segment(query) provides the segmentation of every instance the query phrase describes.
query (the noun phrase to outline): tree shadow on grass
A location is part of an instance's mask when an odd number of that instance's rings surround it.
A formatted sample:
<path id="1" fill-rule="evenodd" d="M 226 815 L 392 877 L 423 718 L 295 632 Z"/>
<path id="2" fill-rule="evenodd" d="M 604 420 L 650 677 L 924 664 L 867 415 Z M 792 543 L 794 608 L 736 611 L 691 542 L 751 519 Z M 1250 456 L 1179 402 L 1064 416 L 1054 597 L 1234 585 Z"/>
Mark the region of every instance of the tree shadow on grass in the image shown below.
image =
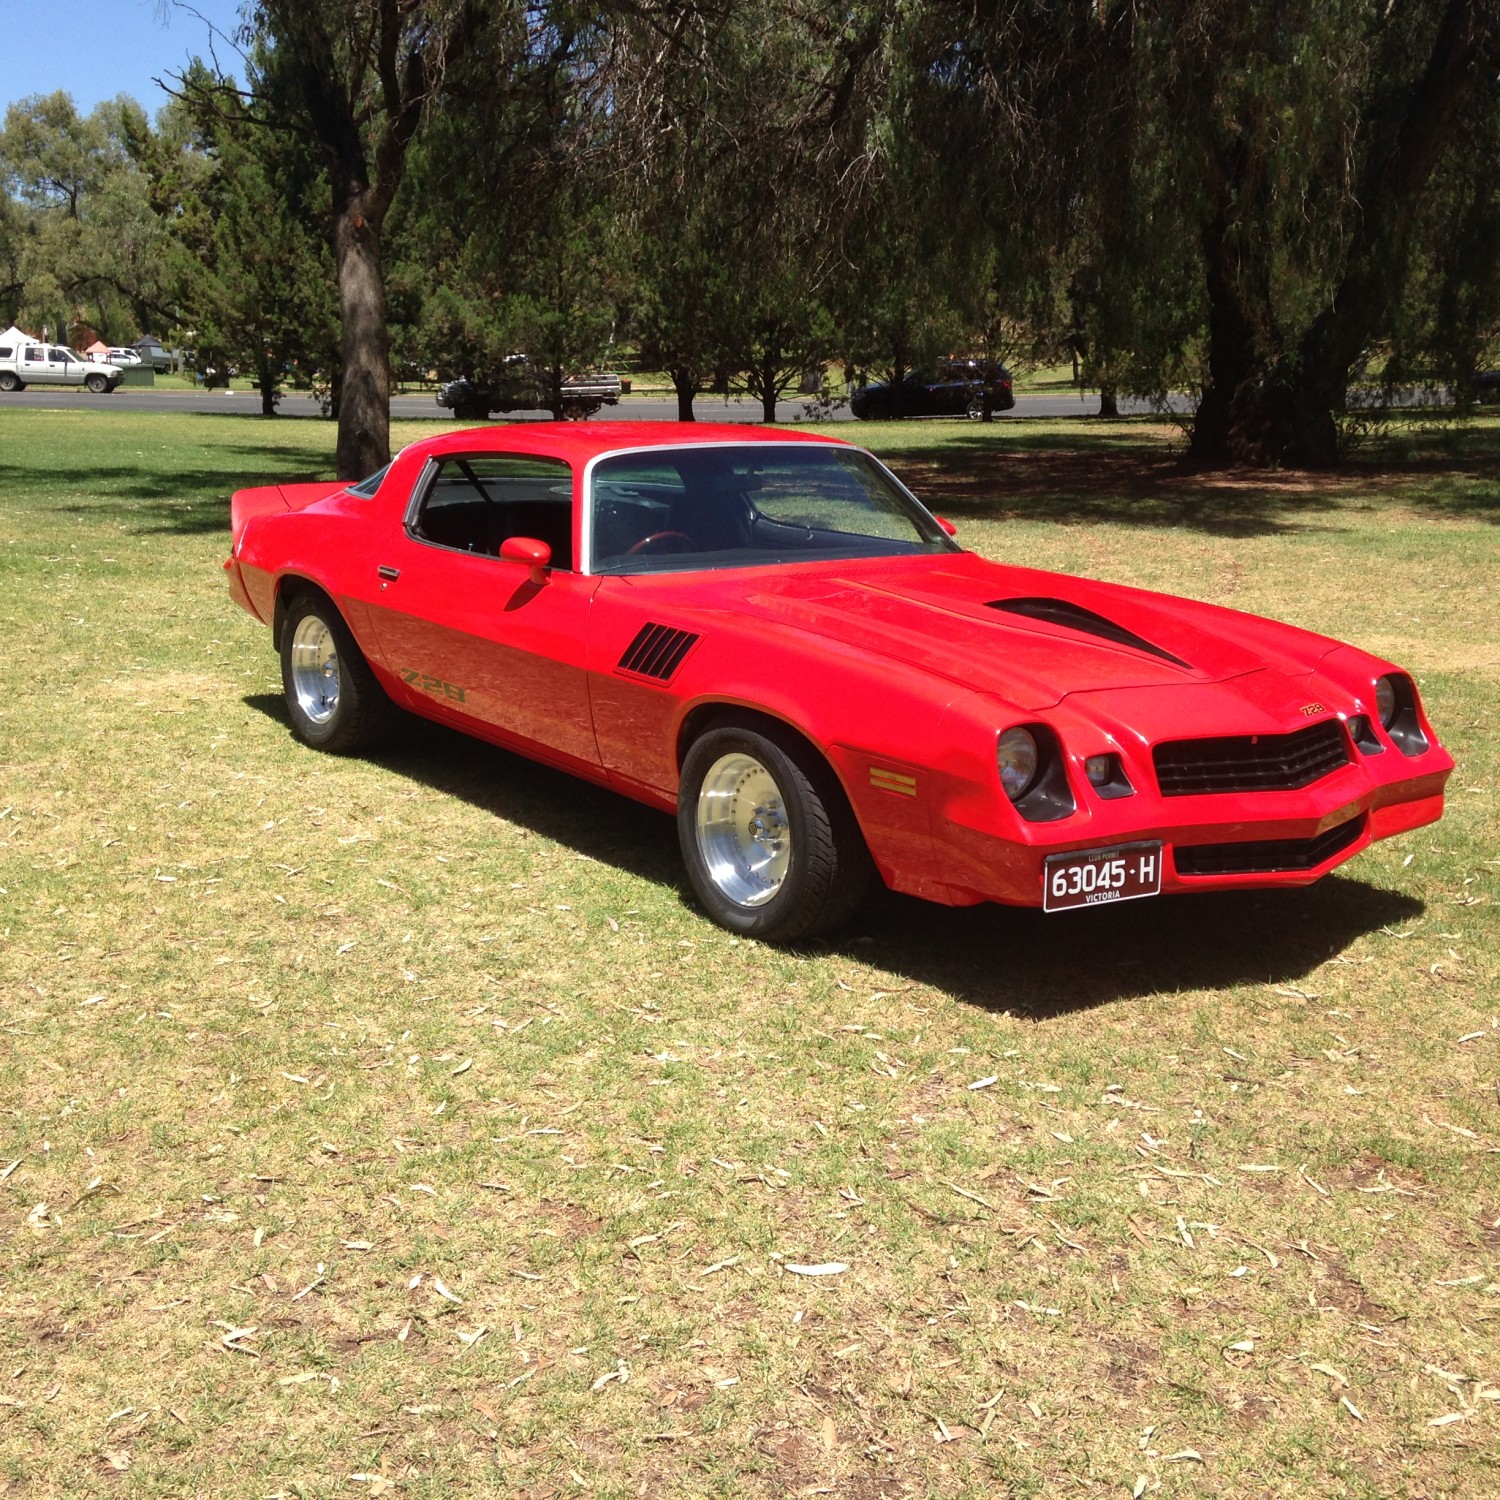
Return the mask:
<path id="1" fill-rule="evenodd" d="M 1057 915 L 1002 907 L 947 908 L 881 891 L 848 927 L 805 951 L 838 953 L 930 986 L 966 1004 L 1035 1021 L 1153 994 L 1252 985 L 1294 985 L 1359 936 L 1422 914 L 1421 902 L 1341 874 L 1308 889 L 1214 894 L 1135 902 Z M 435 724 L 410 718 L 372 763 L 654 885 L 675 889 L 685 907 L 697 908 L 684 879 L 673 820 L 633 801 Z M 289 725 L 282 698 L 259 693 L 243 700 L 281 725 Z"/>
<path id="2" fill-rule="evenodd" d="M 95 499 L 56 506 L 55 511 L 92 523 L 104 518 L 117 520 L 139 535 L 200 535 L 230 532 L 230 497 L 234 491 L 267 485 L 303 483 L 329 477 L 313 467 L 313 456 L 292 446 L 245 445 L 223 451 L 245 454 L 249 461 L 243 471 L 196 469 L 153 470 L 145 465 L 92 466 L 88 482 L 97 487 Z M 24 477 L 19 467 L 0 464 L 0 491 Z M 266 467 L 278 460 L 284 461 L 285 467 Z"/>
<path id="3" fill-rule="evenodd" d="M 1031 520 L 1066 525 L 1108 524 L 1194 531 L 1226 537 L 1253 537 L 1320 530 L 1320 518 L 1368 504 L 1376 487 L 1384 500 L 1436 515 L 1473 515 L 1500 522 L 1500 427 L 1415 432 L 1375 444 L 1337 471 L 1197 470 L 1150 433 L 1128 426 L 1058 434 L 1055 420 L 1028 431 L 1019 423 L 999 433 L 951 432 L 889 452 L 886 461 L 930 507 L 957 521 Z"/>

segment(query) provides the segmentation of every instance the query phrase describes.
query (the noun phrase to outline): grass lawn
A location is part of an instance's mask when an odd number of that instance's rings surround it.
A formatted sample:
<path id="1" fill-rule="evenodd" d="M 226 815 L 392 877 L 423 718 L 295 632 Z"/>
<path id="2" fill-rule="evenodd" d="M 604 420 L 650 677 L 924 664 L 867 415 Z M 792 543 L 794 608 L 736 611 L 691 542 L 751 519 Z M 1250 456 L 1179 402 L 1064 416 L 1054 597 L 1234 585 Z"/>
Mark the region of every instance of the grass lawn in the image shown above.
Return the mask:
<path id="1" fill-rule="evenodd" d="M 1412 669 L 1458 766 L 1443 823 L 1379 846 L 1304 893 L 1153 901 L 1062 917 L 881 898 L 837 941 L 795 953 L 739 941 L 707 923 L 685 896 L 671 820 L 443 730 L 414 723 L 373 760 L 323 758 L 290 740 L 268 635 L 228 603 L 221 570 L 232 487 L 329 473 L 335 432 L 321 421 L 117 413 L 0 409 L 0 1489 L 16 1496 L 1070 1496 L 1486 1496 L 1500 1492 L 1500 956 L 1495 909 L 1500 876 L 1500 425 L 1393 439 L 1338 477 L 1188 475 L 1175 468 L 1171 431 L 1142 423 L 930 423 L 859 430 L 982 553 L 1172 590 L 1288 619 L 1393 656 Z"/>

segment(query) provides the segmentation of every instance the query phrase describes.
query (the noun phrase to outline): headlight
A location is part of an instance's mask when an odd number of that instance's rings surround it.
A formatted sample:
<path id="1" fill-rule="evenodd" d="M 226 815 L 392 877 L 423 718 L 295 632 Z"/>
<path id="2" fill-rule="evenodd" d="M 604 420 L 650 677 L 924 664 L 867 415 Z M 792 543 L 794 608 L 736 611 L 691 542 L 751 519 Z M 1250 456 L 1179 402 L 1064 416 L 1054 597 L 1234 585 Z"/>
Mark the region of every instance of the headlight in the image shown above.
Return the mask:
<path id="1" fill-rule="evenodd" d="M 1376 704 L 1378 716 L 1383 726 L 1389 729 L 1396 714 L 1398 701 L 1395 687 L 1390 678 L 1382 675 L 1376 682 Z"/>
<path id="2" fill-rule="evenodd" d="M 1016 727 L 1005 731 L 998 737 L 997 756 L 1002 786 L 1008 798 L 1013 802 L 1018 801 L 1030 786 L 1036 774 L 1038 763 L 1037 741 L 1027 729 Z"/>

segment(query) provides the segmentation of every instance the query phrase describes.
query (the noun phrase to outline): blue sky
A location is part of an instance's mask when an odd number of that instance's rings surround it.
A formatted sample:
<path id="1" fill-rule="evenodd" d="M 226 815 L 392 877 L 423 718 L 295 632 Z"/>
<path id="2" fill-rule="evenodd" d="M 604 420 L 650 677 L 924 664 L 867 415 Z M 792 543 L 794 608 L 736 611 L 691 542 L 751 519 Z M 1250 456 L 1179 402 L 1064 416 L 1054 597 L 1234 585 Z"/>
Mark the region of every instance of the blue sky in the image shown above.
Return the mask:
<path id="1" fill-rule="evenodd" d="M 97 103 L 123 93 L 133 96 L 152 117 L 168 98 L 151 80 L 179 70 L 193 54 L 208 58 L 210 46 L 216 47 L 220 65 L 239 74 L 237 54 L 224 38 L 235 30 L 241 0 L 187 0 L 187 4 L 170 4 L 163 0 L 0 0 L 0 119 L 6 106 L 24 97 L 61 89 L 71 94 L 80 113 L 88 113 Z M 216 41 L 210 32 L 210 23 L 221 33 Z"/>

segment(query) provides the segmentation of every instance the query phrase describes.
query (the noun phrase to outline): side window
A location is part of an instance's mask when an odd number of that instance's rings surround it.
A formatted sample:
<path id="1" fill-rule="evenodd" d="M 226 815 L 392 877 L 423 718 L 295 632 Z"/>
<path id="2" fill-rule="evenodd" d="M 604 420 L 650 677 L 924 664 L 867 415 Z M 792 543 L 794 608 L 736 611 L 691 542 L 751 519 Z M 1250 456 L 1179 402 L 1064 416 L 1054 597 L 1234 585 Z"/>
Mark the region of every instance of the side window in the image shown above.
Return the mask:
<path id="1" fill-rule="evenodd" d="M 547 543 L 551 550 L 553 569 L 572 570 L 572 471 L 564 461 L 530 455 L 490 453 L 444 457 L 408 521 L 411 535 L 432 545 L 497 557 L 502 543 L 512 537 L 530 537 Z"/>
<path id="2" fill-rule="evenodd" d="M 41 363 L 46 361 L 46 350 L 41 346 L 27 346 L 24 352 L 25 361 Z"/>
<path id="3" fill-rule="evenodd" d="M 8 360 L 12 358 L 14 354 L 14 346 L 0 346 L 0 359 Z"/>

